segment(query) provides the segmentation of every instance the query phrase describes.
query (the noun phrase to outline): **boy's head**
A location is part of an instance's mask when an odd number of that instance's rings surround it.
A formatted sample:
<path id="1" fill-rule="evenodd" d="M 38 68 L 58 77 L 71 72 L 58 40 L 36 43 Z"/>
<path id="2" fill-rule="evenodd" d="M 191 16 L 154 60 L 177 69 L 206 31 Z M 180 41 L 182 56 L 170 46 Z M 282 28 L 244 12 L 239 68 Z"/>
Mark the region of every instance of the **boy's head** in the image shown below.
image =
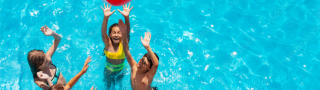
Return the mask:
<path id="1" fill-rule="evenodd" d="M 144 55 L 140 60 L 138 63 L 138 70 L 142 70 L 142 71 L 146 72 L 150 70 L 153 64 L 152 60 L 151 59 L 151 55 L 148 53 L 144 54 Z M 155 53 L 154 53 L 158 60 L 159 60 L 159 58 L 157 54 Z"/>
<path id="2" fill-rule="evenodd" d="M 49 90 L 64 90 L 64 86 L 62 85 L 56 84 L 58 85 L 54 85 L 49 88 Z"/>
<path id="3" fill-rule="evenodd" d="M 33 50 L 29 52 L 27 57 L 30 68 L 35 78 L 36 77 L 37 77 L 36 73 L 39 71 L 45 70 L 45 69 L 49 68 L 50 62 L 49 64 L 49 60 L 46 57 L 45 53 L 41 50 Z"/>
<path id="4" fill-rule="evenodd" d="M 119 28 L 117 23 L 115 23 L 111 25 L 109 29 L 109 36 L 111 40 L 112 43 L 118 44 L 122 38 L 121 32 Z"/>

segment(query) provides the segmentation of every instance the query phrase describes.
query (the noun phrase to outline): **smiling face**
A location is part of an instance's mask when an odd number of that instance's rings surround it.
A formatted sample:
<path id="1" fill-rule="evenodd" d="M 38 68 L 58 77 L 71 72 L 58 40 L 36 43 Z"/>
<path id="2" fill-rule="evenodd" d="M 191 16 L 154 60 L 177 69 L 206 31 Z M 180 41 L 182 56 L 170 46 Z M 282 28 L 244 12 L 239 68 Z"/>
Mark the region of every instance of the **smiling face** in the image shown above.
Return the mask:
<path id="1" fill-rule="evenodd" d="M 118 26 L 115 26 L 111 28 L 111 32 L 108 34 L 110 34 L 110 38 L 113 43 L 118 44 L 120 41 L 122 37 L 121 32 Z"/>
<path id="2" fill-rule="evenodd" d="M 138 70 L 145 72 L 150 70 L 150 63 L 147 59 L 147 57 L 142 57 L 138 63 Z"/>

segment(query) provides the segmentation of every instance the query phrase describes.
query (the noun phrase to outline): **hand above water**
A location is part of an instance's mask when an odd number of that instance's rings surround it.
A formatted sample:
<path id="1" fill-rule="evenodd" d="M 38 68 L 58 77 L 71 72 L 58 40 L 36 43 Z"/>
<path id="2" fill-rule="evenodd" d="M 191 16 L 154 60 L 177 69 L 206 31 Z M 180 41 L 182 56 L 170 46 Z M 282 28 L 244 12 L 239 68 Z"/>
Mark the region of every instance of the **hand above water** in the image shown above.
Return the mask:
<path id="1" fill-rule="evenodd" d="M 61 36 L 56 33 L 48 27 L 45 25 L 46 26 L 42 26 L 40 30 L 41 31 L 42 31 L 44 35 L 49 36 L 53 36 L 56 40 L 60 40 L 61 38 Z"/>
<path id="2" fill-rule="evenodd" d="M 48 36 L 52 36 L 54 33 L 52 30 L 45 25 L 46 26 L 42 26 L 40 30 L 41 31 L 45 34 L 44 35 Z"/>
<path id="3" fill-rule="evenodd" d="M 129 14 L 133 7 L 133 6 L 130 8 L 130 2 L 129 5 L 127 6 L 127 4 L 126 5 L 123 5 L 123 11 L 121 11 L 119 9 L 117 9 L 124 17 L 129 17 Z M 130 9 L 129 8 L 130 8 Z"/>
<path id="4" fill-rule="evenodd" d="M 103 10 L 105 18 L 106 17 L 110 17 L 115 11 L 114 9 L 111 13 L 111 4 L 109 8 L 109 6 L 107 3 L 107 8 L 104 3 L 104 9 L 101 5 L 101 9 Z"/>
<path id="5" fill-rule="evenodd" d="M 91 58 L 93 57 L 89 56 L 88 56 L 83 67 L 82 72 L 82 73 L 86 73 L 87 70 L 89 66 L 88 63 L 92 61 Z"/>
<path id="6" fill-rule="evenodd" d="M 149 31 L 144 33 L 146 34 L 145 35 L 143 39 L 141 35 L 141 41 L 144 47 L 146 47 L 146 48 L 150 46 L 149 43 L 150 45 L 151 35 Z"/>
<path id="7" fill-rule="evenodd" d="M 127 27 L 126 26 L 121 19 L 119 19 L 118 26 L 121 32 L 121 34 L 127 36 L 125 34 L 127 33 L 127 29 L 126 31 Z"/>

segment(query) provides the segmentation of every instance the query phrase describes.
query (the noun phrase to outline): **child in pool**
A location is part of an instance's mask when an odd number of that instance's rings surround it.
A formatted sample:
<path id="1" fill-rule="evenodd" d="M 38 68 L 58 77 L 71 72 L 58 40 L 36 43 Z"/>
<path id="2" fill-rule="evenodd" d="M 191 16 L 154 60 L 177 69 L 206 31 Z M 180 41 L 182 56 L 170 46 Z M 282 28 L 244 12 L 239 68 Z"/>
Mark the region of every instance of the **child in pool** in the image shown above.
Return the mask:
<path id="1" fill-rule="evenodd" d="M 117 23 L 114 24 L 110 26 L 109 31 L 109 37 L 107 33 L 106 34 L 107 29 L 107 25 L 109 17 L 113 14 L 115 10 L 114 9 L 111 13 L 111 4 L 110 7 L 107 3 L 107 8 L 104 3 L 104 9 L 102 6 L 101 9 L 102 9 L 104 13 L 104 17 L 101 30 L 102 35 L 102 39 L 104 43 L 104 53 L 106 56 L 106 61 L 105 76 L 104 81 L 106 81 L 107 87 L 108 89 L 113 84 L 115 84 L 115 82 L 119 82 L 123 78 L 124 74 L 120 72 L 124 69 L 125 65 L 124 63 L 125 61 L 125 55 L 123 51 L 122 43 L 121 42 L 122 37 L 126 37 L 130 39 L 130 29 L 129 14 L 131 10 L 133 7 L 130 8 L 130 2 L 128 6 L 127 5 L 123 6 L 123 11 L 117 10 L 124 16 L 125 20 L 125 24 L 129 27 L 126 28 L 128 29 L 127 34 L 123 35 L 122 35 L 120 31 Z"/>
<path id="2" fill-rule="evenodd" d="M 48 82 L 52 82 L 54 85 L 57 84 L 65 85 L 66 83 L 65 79 L 58 69 L 52 62 L 51 58 L 55 51 L 58 46 L 61 39 L 61 36 L 56 33 L 46 26 L 44 27 L 42 26 L 40 30 L 41 31 L 42 31 L 44 35 L 49 36 L 53 36 L 55 39 L 52 46 L 50 48 L 47 52 L 48 53 L 45 53 L 41 50 L 33 50 L 29 52 L 27 57 L 29 65 L 33 75 L 34 81 L 39 87 L 45 90 L 48 90 L 49 88 Z M 45 80 L 39 79 L 42 77 L 38 77 L 36 73 L 39 72 L 47 74 L 49 76 L 47 80 Z"/>
<path id="3" fill-rule="evenodd" d="M 91 58 L 91 56 L 88 56 L 88 58 L 86 60 L 82 70 L 74 77 L 68 82 L 65 86 L 60 84 L 55 85 L 54 86 L 50 80 L 48 75 L 44 73 L 40 72 L 37 73 L 38 77 L 40 77 L 40 79 L 45 80 L 47 80 L 50 86 L 49 90 L 69 90 L 73 87 L 83 74 L 85 74 L 89 66 L 88 63 L 92 61 Z"/>
<path id="4" fill-rule="evenodd" d="M 130 52 L 129 49 L 127 39 L 128 41 L 127 37 L 122 37 L 123 41 L 123 46 L 126 58 L 131 68 L 131 86 L 133 90 L 145 90 L 158 89 L 156 88 L 151 88 L 150 86 L 152 82 L 158 68 L 159 60 L 159 58 L 156 53 L 153 52 L 151 48 L 149 43 L 150 43 L 151 36 L 150 32 L 145 32 L 144 40 L 141 35 L 141 41 L 143 45 L 148 52 L 142 57 L 138 63 L 138 65 L 132 57 Z M 119 20 L 119 28 L 122 34 L 122 35 L 126 35 L 127 31 L 126 25 L 121 21 L 123 20 Z"/>

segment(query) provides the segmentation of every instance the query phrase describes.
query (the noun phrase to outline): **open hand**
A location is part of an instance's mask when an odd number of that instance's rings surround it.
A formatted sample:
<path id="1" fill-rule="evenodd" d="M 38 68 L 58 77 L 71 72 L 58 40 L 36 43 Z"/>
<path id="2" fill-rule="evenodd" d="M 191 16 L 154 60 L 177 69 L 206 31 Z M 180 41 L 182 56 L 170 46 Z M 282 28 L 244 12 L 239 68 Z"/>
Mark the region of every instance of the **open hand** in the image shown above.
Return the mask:
<path id="1" fill-rule="evenodd" d="M 101 5 L 101 9 L 103 10 L 105 18 L 106 17 L 110 17 L 115 11 L 114 9 L 111 13 L 111 4 L 109 8 L 109 6 L 107 3 L 107 8 L 104 3 L 104 9 Z"/>
<path id="2" fill-rule="evenodd" d="M 46 80 L 50 78 L 49 77 L 48 74 L 46 74 L 41 71 L 37 72 L 37 74 L 38 78 L 42 80 Z"/>
<path id="3" fill-rule="evenodd" d="M 146 34 L 145 35 L 143 39 L 141 35 L 141 41 L 144 47 L 149 47 L 150 39 L 151 39 L 151 35 L 149 31 L 144 33 Z"/>
<path id="4" fill-rule="evenodd" d="M 126 34 L 127 32 L 127 27 L 126 26 L 121 19 L 119 19 L 118 26 L 121 32 L 121 34 Z"/>
<path id="5" fill-rule="evenodd" d="M 119 9 L 117 9 L 124 17 L 128 17 L 131 10 L 133 8 L 133 6 L 130 8 L 130 2 L 129 5 L 127 6 L 127 4 L 126 5 L 123 5 L 123 11 L 121 11 Z M 130 9 L 129 9 L 130 8 Z"/>
<path id="6" fill-rule="evenodd" d="M 40 30 L 41 31 L 45 34 L 44 35 L 48 36 L 52 36 L 52 35 L 54 32 L 49 28 L 45 25 L 46 26 L 42 26 Z"/>
<path id="7" fill-rule="evenodd" d="M 89 66 L 88 63 L 92 61 L 91 58 L 93 58 L 89 55 L 85 62 L 85 63 L 82 70 L 83 73 L 87 73 L 86 72 Z"/>

